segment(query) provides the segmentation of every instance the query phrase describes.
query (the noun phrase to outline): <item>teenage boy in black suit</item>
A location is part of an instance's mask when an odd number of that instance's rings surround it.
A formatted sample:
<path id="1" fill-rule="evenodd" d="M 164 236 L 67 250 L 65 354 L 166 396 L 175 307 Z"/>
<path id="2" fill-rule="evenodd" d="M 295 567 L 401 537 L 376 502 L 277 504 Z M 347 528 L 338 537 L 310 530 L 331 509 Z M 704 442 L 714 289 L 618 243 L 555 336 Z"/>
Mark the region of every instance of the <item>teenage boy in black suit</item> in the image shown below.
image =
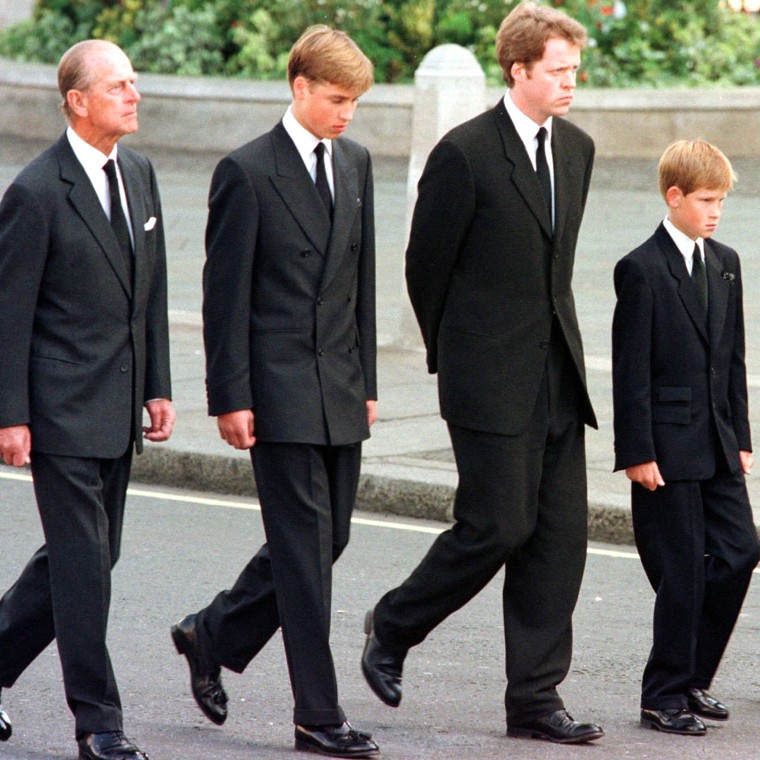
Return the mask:
<path id="1" fill-rule="evenodd" d="M 245 567 L 231 591 L 221 591 L 208 607 L 183 619 L 171 630 L 176 647 L 189 661 L 193 694 L 201 709 L 214 723 L 224 723 L 228 702 L 221 682 L 220 665 L 240 673 L 281 625 L 295 702 L 296 748 L 339 757 L 368 757 L 379 751 L 369 736 L 350 727 L 338 702 L 338 688 L 329 641 L 333 564 L 347 545 L 360 468 L 362 441 L 368 439 L 376 404 L 375 271 L 372 170 L 368 150 L 341 136 L 354 115 L 359 97 L 373 84 L 373 65 L 346 34 L 319 25 L 306 31 L 291 50 L 288 74 L 294 100 L 283 118 L 271 131 L 225 157 L 215 171 L 210 192 L 203 305 L 209 414 L 216 416 L 221 437 L 237 449 L 250 449 L 267 542 Z"/>
<path id="2" fill-rule="evenodd" d="M 617 298 L 612 331 L 616 470 L 624 470 L 632 483 L 632 514 L 636 542 L 647 577 L 656 592 L 653 644 L 642 680 L 641 725 L 671 733 L 703 736 L 706 730 L 703 719 L 727 720 L 728 708 L 707 692 L 737 619 L 758 555 L 758 543 L 745 483 L 753 462 L 748 414 L 740 258 L 733 249 L 711 240 L 721 216 L 724 200 L 735 179 L 730 162 L 717 148 L 701 140 L 675 142 L 664 152 L 659 165 L 659 184 L 669 212 L 652 237 L 617 263 L 614 276 Z"/>

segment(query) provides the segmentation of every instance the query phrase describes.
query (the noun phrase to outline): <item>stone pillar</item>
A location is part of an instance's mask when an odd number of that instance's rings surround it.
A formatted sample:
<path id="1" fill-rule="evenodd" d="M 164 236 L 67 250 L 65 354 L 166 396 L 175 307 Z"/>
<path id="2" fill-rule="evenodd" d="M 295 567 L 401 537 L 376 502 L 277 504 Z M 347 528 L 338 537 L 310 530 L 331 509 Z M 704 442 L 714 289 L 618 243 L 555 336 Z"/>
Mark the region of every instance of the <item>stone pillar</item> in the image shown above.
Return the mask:
<path id="1" fill-rule="evenodd" d="M 6 27 L 27 19 L 32 16 L 34 5 L 34 0 L 0 0 L 0 28 Z"/>
<path id="2" fill-rule="evenodd" d="M 415 92 L 412 119 L 411 149 L 407 181 L 407 212 L 406 217 L 407 239 L 417 195 L 417 185 L 430 151 L 443 135 L 455 126 L 482 112 L 486 106 L 486 86 L 484 72 L 474 55 L 463 47 L 453 44 L 446 44 L 434 48 L 425 56 L 415 74 Z M 421 346 L 419 330 L 406 293 L 406 285 L 402 283 L 404 294 L 399 335 L 399 341 L 402 345 Z"/>

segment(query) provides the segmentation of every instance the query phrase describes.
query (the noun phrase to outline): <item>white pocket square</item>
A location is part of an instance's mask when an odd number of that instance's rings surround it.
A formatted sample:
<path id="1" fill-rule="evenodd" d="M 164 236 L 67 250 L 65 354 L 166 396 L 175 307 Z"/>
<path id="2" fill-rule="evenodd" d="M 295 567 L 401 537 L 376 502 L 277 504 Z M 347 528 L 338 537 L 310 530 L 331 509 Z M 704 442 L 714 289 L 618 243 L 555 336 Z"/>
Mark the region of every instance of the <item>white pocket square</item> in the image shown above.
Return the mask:
<path id="1" fill-rule="evenodd" d="M 157 222 L 157 220 L 155 216 L 151 216 L 144 226 L 144 229 L 146 232 L 152 230 L 155 226 Z"/>

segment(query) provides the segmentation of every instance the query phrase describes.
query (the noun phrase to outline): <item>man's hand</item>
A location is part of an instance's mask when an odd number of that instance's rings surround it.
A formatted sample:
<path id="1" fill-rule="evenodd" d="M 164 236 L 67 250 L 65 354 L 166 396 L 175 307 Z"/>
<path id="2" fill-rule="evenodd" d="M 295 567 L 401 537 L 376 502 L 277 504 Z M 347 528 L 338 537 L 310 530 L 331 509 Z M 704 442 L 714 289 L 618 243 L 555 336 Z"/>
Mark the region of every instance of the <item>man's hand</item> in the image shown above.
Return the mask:
<path id="1" fill-rule="evenodd" d="M 171 401 L 164 399 L 157 399 L 146 402 L 145 406 L 150 418 L 151 426 L 142 428 L 145 439 L 155 442 L 162 442 L 168 440 L 172 432 L 176 416 Z"/>
<path id="2" fill-rule="evenodd" d="M 626 468 L 625 472 L 628 478 L 632 481 L 638 483 L 652 492 L 659 486 L 666 486 L 658 467 L 656 461 L 652 461 Z"/>
<path id="3" fill-rule="evenodd" d="M 30 463 L 31 441 L 31 434 L 28 425 L 20 425 L 3 428 L 0 428 L 0 455 L 6 464 L 18 467 L 21 467 Z"/>
<path id="4" fill-rule="evenodd" d="M 740 462 L 743 473 L 747 476 L 751 475 L 751 471 L 753 464 L 753 457 L 752 452 L 746 451 L 740 451 L 739 454 Z"/>
<path id="5" fill-rule="evenodd" d="M 377 419 L 377 401 L 373 400 L 367 400 L 366 403 L 368 424 L 370 428 Z"/>
<path id="6" fill-rule="evenodd" d="M 254 427 L 254 415 L 252 410 L 241 410 L 221 415 L 217 417 L 217 423 L 221 438 L 236 449 L 243 450 L 252 448 L 255 444 Z"/>

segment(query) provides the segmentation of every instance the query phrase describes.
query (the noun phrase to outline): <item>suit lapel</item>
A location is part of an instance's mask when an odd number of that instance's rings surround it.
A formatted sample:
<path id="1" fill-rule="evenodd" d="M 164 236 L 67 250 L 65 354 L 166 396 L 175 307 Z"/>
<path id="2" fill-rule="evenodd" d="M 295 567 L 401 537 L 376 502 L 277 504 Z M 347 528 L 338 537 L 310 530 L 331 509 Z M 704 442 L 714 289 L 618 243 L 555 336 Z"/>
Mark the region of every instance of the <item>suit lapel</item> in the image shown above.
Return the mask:
<path id="1" fill-rule="evenodd" d="M 134 244 L 134 301 L 137 302 L 144 264 L 145 236 L 145 209 L 142 199 L 142 194 L 147 191 L 143 186 L 140 174 L 133 161 L 126 155 L 120 152 L 119 157 L 119 165 L 126 193 Z"/>
<path id="2" fill-rule="evenodd" d="M 556 240 L 560 240 L 565 226 L 568 214 L 568 208 L 577 209 L 581 207 L 580 191 L 583 186 L 583 178 L 577 172 L 571 143 L 563 136 L 564 125 L 557 117 L 553 121 L 552 138 L 552 151 L 554 170 L 554 200 L 555 206 L 554 235 Z"/>
<path id="3" fill-rule="evenodd" d="M 131 297 L 131 287 L 125 263 L 109 221 L 86 173 L 74 154 L 64 133 L 57 145 L 61 179 L 71 185 L 68 197 L 70 202 L 98 243 L 128 297 Z"/>
<path id="4" fill-rule="evenodd" d="M 718 345 L 726 317 L 729 297 L 729 291 L 733 281 L 729 278 L 725 278 L 721 262 L 709 242 L 706 239 L 704 247 L 708 285 L 709 330 L 711 345 Z"/>
<path id="5" fill-rule="evenodd" d="M 678 294 L 686 310 L 702 338 L 707 342 L 708 338 L 706 321 L 703 310 L 698 297 L 697 290 L 689 275 L 684 258 L 664 226 L 660 224 L 655 234 L 655 239 L 664 254 L 672 276 L 678 280 Z"/>
<path id="6" fill-rule="evenodd" d="M 270 178 L 276 190 L 303 231 L 319 254 L 326 257 L 330 236 L 330 220 L 313 182 L 295 146 L 280 122 L 271 132 L 272 143 L 277 173 Z"/>
<path id="7" fill-rule="evenodd" d="M 511 179 L 549 238 L 553 237 L 551 221 L 538 178 L 523 144 L 504 106 L 501 99 L 493 111 L 494 117 L 502 139 L 507 160 L 512 164 L 513 168 L 511 175 Z M 555 198 L 557 193 L 555 188 Z"/>
<path id="8" fill-rule="evenodd" d="M 335 191 L 333 220 L 331 234 L 325 267 L 322 277 L 321 290 L 326 288 L 340 267 L 343 256 L 347 250 L 348 238 L 350 234 L 355 216 L 361 206 L 361 201 L 358 191 L 357 169 L 349 164 L 339 140 L 335 140 L 332 144 L 333 148 L 333 170 Z"/>

